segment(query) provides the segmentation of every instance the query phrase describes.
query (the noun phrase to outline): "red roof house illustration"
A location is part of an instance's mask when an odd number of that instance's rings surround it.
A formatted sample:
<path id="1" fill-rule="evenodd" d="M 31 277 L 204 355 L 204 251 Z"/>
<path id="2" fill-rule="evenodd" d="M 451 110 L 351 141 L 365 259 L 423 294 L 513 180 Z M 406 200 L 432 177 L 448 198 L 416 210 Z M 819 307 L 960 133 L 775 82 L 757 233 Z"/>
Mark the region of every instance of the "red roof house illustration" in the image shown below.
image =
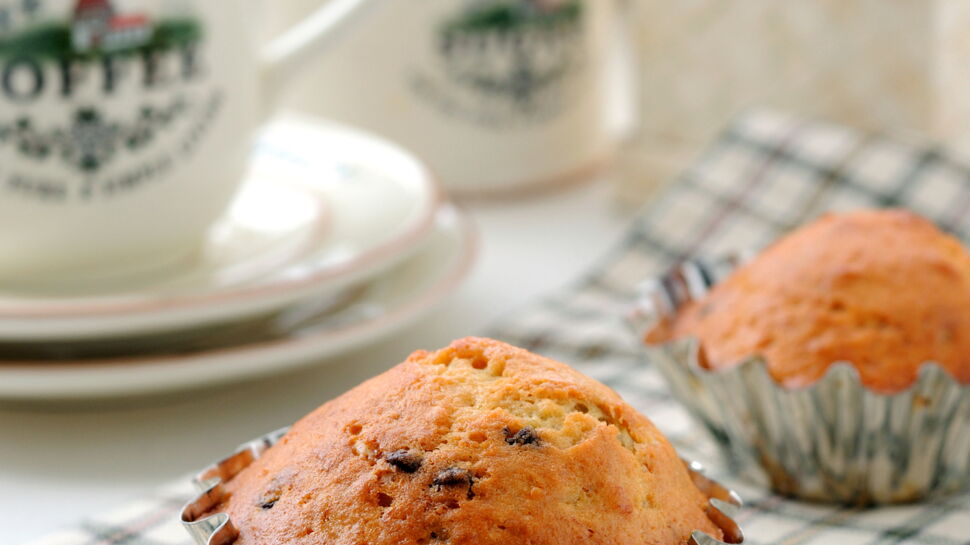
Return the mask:
<path id="1" fill-rule="evenodd" d="M 152 28 L 147 17 L 139 14 L 129 14 L 119 15 L 112 5 L 110 0 L 78 0 L 73 13 L 72 30 L 72 44 L 76 52 L 87 52 L 96 50 L 107 51 L 116 51 L 136 47 L 145 43 L 151 38 Z"/>

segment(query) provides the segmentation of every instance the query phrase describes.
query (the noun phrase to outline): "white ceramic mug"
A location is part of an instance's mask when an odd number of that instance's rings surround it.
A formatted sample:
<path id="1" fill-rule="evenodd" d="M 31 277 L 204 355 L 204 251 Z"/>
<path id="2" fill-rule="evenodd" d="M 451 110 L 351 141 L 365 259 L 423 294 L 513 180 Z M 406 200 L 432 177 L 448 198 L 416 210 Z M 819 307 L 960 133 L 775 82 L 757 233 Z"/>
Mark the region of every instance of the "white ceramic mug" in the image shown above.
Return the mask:
<path id="1" fill-rule="evenodd" d="M 207 230 L 228 206 L 244 176 L 253 134 L 275 103 L 276 95 L 288 79 L 332 34 L 332 30 L 373 2 L 366 0 L 333 0 L 266 48 L 257 45 L 252 2 L 241 0 L 0 0 L 0 286 L 34 282 L 63 283 L 128 274 L 157 268 L 184 258 L 197 248 Z"/>
<path id="2" fill-rule="evenodd" d="M 414 2 L 387 2 L 372 11 L 337 46 L 316 58 L 307 82 L 298 82 L 289 105 L 379 133 L 408 147 L 428 163 L 449 190 L 461 193 L 498 193 L 560 181 L 586 174 L 609 157 L 616 145 L 609 95 L 616 80 L 608 75 L 613 62 L 619 4 L 613 0 L 422 0 Z M 317 8 L 323 0 L 292 0 L 272 3 L 270 25 L 280 29 Z"/>

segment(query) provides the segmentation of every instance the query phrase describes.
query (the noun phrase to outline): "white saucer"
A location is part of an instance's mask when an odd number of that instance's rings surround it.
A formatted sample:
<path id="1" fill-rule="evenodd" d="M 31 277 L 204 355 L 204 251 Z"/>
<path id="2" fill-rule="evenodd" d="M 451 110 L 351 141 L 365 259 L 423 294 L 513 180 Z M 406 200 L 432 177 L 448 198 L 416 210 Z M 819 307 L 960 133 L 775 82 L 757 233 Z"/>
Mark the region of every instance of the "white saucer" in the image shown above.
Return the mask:
<path id="1" fill-rule="evenodd" d="M 0 341 L 31 341 L 117 337 L 186 328 L 240 319 L 277 310 L 296 301 L 338 291 L 377 275 L 410 255 L 431 231 L 441 198 L 436 184 L 421 162 L 393 144 L 355 130 L 313 118 L 289 116 L 270 125 L 257 143 L 250 176 L 226 219 L 213 229 L 206 244 L 189 263 L 167 277 L 146 286 L 112 284 L 112 293 L 58 295 L 0 291 Z"/>
<path id="2" fill-rule="evenodd" d="M 0 399 L 9 402 L 31 402 L 50 403 L 127 398 L 201 388 L 274 374 L 287 370 L 320 363 L 327 358 L 387 335 L 417 318 L 455 289 L 469 270 L 475 253 L 475 236 L 469 222 L 453 207 L 445 206 L 437 213 L 433 232 L 415 254 L 364 287 L 355 299 L 336 311 L 314 316 L 315 301 L 307 301 L 279 313 L 265 324 L 268 330 L 258 341 L 248 336 L 245 344 L 187 353 L 56 362 L 0 362 Z"/>

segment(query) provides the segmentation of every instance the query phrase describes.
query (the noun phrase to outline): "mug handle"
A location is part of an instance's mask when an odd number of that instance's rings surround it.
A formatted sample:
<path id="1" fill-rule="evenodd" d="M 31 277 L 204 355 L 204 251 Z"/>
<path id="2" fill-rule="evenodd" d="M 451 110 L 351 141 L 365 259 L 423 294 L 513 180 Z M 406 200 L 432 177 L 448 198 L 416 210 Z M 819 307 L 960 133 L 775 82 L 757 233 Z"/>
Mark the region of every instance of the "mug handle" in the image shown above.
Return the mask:
<path id="1" fill-rule="evenodd" d="M 605 68 L 611 107 L 607 114 L 610 134 L 622 143 L 635 139 L 641 128 L 639 61 L 640 50 L 637 41 L 637 0 L 615 0 L 613 4 L 613 30 L 610 35 L 609 52 L 610 61 Z"/>
<path id="2" fill-rule="evenodd" d="M 308 17 L 296 24 L 265 46 L 261 52 L 259 65 L 261 82 L 263 118 L 274 112 L 280 101 L 281 92 L 292 77 L 296 74 L 321 51 L 329 47 L 342 31 L 358 21 L 364 13 L 385 0 L 329 0 Z"/>

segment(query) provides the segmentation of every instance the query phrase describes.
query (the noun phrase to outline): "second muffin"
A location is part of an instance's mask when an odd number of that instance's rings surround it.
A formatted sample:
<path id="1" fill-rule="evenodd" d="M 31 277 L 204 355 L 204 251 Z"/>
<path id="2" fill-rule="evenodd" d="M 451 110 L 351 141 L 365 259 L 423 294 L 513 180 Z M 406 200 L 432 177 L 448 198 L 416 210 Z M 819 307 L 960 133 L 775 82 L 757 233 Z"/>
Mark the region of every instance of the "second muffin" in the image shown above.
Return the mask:
<path id="1" fill-rule="evenodd" d="M 651 284 L 637 326 L 646 328 L 647 357 L 663 374 L 677 397 L 709 431 L 737 472 L 769 485 L 778 493 L 806 499 L 855 504 L 906 502 L 970 487 L 970 452 L 966 448 L 970 419 L 970 256 L 959 242 L 913 214 L 898 209 L 828 215 L 785 236 L 750 262 L 738 266 L 734 259 L 713 265 L 688 261 Z"/>
<path id="2" fill-rule="evenodd" d="M 833 362 L 850 362 L 860 374 L 864 385 L 879 392 L 897 392 L 914 383 L 920 366 L 927 361 L 937 361 L 961 382 L 970 382 L 970 256 L 958 240 L 939 231 L 932 223 L 904 210 L 886 210 L 827 215 L 776 243 L 715 287 L 705 297 L 683 308 L 666 334 L 673 338 L 691 336 L 700 339 L 704 363 L 714 370 L 730 367 L 755 354 L 763 356 L 774 379 L 788 387 L 803 387 L 820 379 Z"/>

